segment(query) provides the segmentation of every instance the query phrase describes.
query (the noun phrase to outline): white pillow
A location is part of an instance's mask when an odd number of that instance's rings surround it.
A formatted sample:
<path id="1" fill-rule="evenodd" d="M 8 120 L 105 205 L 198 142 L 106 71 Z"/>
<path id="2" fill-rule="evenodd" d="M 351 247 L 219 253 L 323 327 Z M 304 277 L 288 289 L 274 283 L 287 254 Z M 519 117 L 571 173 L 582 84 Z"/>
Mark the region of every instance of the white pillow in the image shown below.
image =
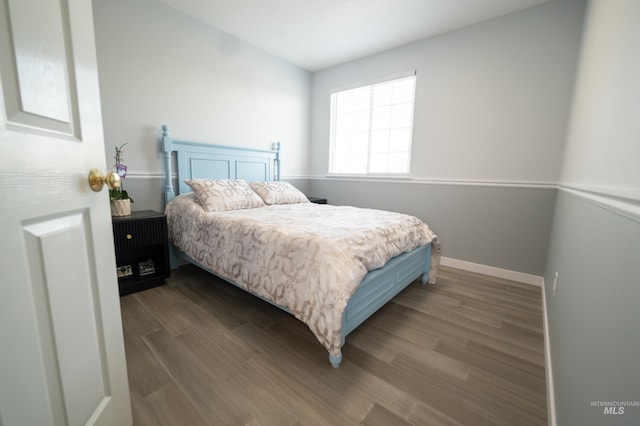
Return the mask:
<path id="1" fill-rule="evenodd" d="M 214 179 L 191 179 L 184 182 L 191 187 L 191 188 L 202 205 L 209 212 L 264 207 L 262 199 L 251 189 L 245 181 L 241 180 L 222 179 L 218 180 Z"/>
<path id="2" fill-rule="evenodd" d="M 309 201 L 304 194 L 288 182 L 272 181 L 262 181 L 260 182 L 250 182 L 249 185 L 262 199 L 267 205 L 280 204 L 309 203 Z"/>

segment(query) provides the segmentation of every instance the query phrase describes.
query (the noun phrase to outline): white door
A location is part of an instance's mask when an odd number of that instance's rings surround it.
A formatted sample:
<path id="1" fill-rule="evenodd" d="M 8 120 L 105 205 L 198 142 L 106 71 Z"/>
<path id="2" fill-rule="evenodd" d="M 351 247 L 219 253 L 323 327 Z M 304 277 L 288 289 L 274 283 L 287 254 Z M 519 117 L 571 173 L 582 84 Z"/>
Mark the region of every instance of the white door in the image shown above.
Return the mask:
<path id="1" fill-rule="evenodd" d="M 106 167 L 96 63 L 91 0 L 1 0 L 0 8 L 0 426 L 27 426 L 97 424 L 126 425 L 132 423 L 126 370 L 108 197 L 105 189 L 97 193 L 90 190 L 87 179 L 89 170 L 94 167 L 105 171 Z"/>

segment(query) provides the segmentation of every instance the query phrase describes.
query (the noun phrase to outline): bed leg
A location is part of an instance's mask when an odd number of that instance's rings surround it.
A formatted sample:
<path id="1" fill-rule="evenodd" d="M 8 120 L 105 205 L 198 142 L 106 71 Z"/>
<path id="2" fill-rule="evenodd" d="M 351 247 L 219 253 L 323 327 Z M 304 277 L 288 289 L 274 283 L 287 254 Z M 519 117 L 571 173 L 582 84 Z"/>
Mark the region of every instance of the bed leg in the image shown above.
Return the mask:
<path id="1" fill-rule="evenodd" d="M 331 353 L 329 353 L 329 360 L 333 368 L 338 368 L 340 365 L 342 361 L 342 353 L 340 352 L 341 353 L 337 356 Z"/>
<path id="2" fill-rule="evenodd" d="M 426 272 L 422 274 L 421 279 L 422 284 L 424 285 L 428 284 L 429 276 L 428 272 Z"/>

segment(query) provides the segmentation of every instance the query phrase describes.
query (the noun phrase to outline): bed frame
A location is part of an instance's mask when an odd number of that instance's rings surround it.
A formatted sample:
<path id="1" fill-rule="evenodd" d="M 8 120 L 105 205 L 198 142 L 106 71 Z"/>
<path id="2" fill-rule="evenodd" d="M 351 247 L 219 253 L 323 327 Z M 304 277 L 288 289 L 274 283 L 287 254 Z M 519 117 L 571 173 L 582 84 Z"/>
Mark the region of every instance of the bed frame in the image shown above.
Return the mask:
<path id="1" fill-rule="evenodd" d="M 280 144 L 276 142 L 274 150 L 261 150 L 176 140 L 169 136 L 167 126 L 163 124 L 161 142 L 166 172 L 164 197 L 166 204 L 177 195 L 192 191 L 183 180 L 194 178 L 227 179 L 242 179 L 250 181 L 280 180 Z M 431 243 L 393 258 L 383 267 L 369 272 L 364 278 L 349 301 L 342 317 L 341 348 L 344 344 L 346 336 L 412 282 L 420 277 L 423 284 L 427 283 L 431 260 Z M 170 248 L 172 269 L 177 268 L 179 258 L 208 270 L 171 244 Z M 174 191 L 172 165 L 175 151 L 176 167 L 177 165 L 178 194 Z M 342 353 L 336 356 L 329 352 L 329 361 L 334 368 L 338 367 L 342 360 Z M 290 313 L 288 309 L 267 300 L 270 303 Z"/>

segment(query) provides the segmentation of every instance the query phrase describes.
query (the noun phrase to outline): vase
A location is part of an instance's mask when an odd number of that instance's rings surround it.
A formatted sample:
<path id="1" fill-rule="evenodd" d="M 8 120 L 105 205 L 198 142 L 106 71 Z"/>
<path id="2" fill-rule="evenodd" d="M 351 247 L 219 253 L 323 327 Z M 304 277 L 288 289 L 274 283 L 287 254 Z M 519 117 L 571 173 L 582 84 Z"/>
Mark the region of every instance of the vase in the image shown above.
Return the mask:
<path id="1" fill-rule="evenodd" d="M 120 200 L 111 200 L 111 212 L 112 216 L 127 216 L 131 215 L 131 204 L 129 199 L 124 199 Z"/>

